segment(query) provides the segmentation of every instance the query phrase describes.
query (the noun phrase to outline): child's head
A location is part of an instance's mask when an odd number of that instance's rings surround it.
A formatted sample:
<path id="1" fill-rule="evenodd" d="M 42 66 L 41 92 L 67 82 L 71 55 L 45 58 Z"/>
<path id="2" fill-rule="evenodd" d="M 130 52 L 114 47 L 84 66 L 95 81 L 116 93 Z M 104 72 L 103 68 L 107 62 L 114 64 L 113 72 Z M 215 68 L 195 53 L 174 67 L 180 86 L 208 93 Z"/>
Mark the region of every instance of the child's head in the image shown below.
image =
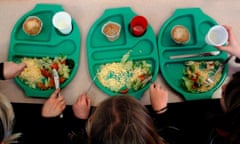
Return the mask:
<path id="1" fill-rule="evenodd" d="M 164 142 L 162 138 L 158 135 L 154 128 L 152 119 L 147 112 L 147 109 L 137 100 L 130 96 L 115 96 L 109 98 L 101 103 L 96 110 L 90 119 L 89 126 L 89 135 L 91 143 L 97 143 L 101 144 L 106 143 L 110 144 L 113 143 L 120 143 L 143 144 L 163 144 Z"/>
<path id="2" fill-rule="evenodd" d="M 224 105 L 225 109 L 225 111 L 231 111 L 235 109 L 240 106 L 240 72 L 238 72 L 234 74 L 233 75 L 231 79 L 227 85 L 223 86 L 224 87 L 223 90 L 222 98 L 223 102 L 222 104 Z"/>
<path id="3" fill-rule="evenodd" d="M 225 112 L 226 112 L 223 116 L 218 118 L 218 120 L 216 124 L 218 129 L 225 131 L 226 135 L 224 140 L 232 144 L 239 144 L 240 142 L 239 136 L 240 134 L 240 72 L 238 72 L 234 74 L 232 78 L 227 85 L 223 86 L 223 92 L 221 102 L 222 102 L 222 106 Z"/>
<path id="4" fill-rule="evenodd" d="M 20 136 L 20 134 L 16 134 L 12 135 L 12 131 L 14 124 L 14 112 L 11 104 L 6 97 L 6 96 L 0 93 L 0 143 L 3 142 L 5 143 L 3 144 L 7 144 L 12 142 Z"/>

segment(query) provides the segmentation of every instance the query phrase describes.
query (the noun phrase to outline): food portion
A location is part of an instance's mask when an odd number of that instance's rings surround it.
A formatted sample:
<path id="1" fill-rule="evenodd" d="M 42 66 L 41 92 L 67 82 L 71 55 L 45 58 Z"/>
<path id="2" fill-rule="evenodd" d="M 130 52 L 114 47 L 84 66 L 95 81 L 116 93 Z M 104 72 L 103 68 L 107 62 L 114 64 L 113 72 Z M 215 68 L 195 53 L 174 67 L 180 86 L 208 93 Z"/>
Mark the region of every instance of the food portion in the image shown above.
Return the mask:
<path id="1" fill-rule="evenodd" d="M 73 68 L 73 64 L 68 62 L 67 58 L 59 56 L 52 59 L 48 57 L 38 58 L 30 58 L 24 57 L 19 60 L 19 62 L 24 62 L 27 66 L 23 71 L 18 77 L 23 83 L 30 87 L 34 89 L 37 89 L 46 90 L 54 87 L 54 81 L 52 71 L 54 69 L 56 69 L 59 75 L 59 78 L 60 84 L 65 82 L 70 76 L 72 68 Z"/>
<path id="2" fill-rule="evenodd" d="M 120 34 L 121 28 L 121 26 L 117 23 L 109 21 L 108 23 L 107 21 L 107 23 L 103 25 L 102 29 L 102 33 L 106 36 L 109 41 L 114 41 L 118 39 Z"/>
<path id="3" fill-rule="evenodd" d="M 23 25 L 23 29 L 26 34 L 32 35 L 36 35 L 40 33 L 42 28 L 42 22 L 38 17 L 34 16 L 30 16 L 24 21 Z"/>
<path id="4" fill-rule="evenodd" d="M 129 92 L 130 90 L 132 91 L 136 91 L 144 87 L 145 84 L 143 82 L 145 79 L 152 75 L 151 70 L 152 66 L 144 60 L 135 61 L 127 60 L 129 55 L 129 53 L 127 53 L 127 54 L 123 56 L 121 62 L 114 62 L 101 65 L 97 73 L 97 77 L 100 83 L 105 87 L 110 90 L 114 92 L 125 94 Z"/>
<path id="5" fill-rule="evenodd" d="M 176 25 L 178 26 L 174 26 L 171 31 L 171 36 L 174 41 L 179 44 L 184 44 L 188 42 L 190 38 L 190 34 L 187 28 L 181 25 Z"/>
<path id="6" fill-rule="evenodd" d="M 182 82 L 182 87 L 187 91 L 193 93 L 200 93 L 205 92 L 213 88 L 220 79 L 222 75 L 222 73 L 221 72 L 216 74 L 214 82 L 211 84 L 206 83 L 207 78 L 213 75 L 214 75 L 218 68 L 221 64 L 219 61 L 187 61 L 185 64 L 186 67 L 185 68 L 183 73 Z"/>

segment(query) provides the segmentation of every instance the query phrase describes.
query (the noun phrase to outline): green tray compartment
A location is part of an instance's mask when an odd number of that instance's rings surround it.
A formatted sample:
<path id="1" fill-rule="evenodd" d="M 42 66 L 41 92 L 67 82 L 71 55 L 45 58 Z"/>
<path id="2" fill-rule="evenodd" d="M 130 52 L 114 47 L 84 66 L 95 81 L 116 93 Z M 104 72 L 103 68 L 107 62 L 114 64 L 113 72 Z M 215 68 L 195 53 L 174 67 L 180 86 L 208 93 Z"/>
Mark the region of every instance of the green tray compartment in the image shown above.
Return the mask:
<path id="1" fill-rule="evenodd" d="M 172 16 L 167 19 L 164 23 L 160 29 L 158 36 L 158 42 L 160 67 L 161 73 L 164 79 L 171 88 L 182 96 L 186 100 L 210 99 L 215 91 L 222 85 L 227 75 L 228 64 L 224 70 L 221 79 L 212 89 L 207 92 L 201 93 L 191 93 L 184 90 L 181 86 L 181 79 L 183 75 L 183 71 L 185 67 L 183 63 L 190 60 L 199 61 L 206 61 L 215 60 L 224 61 L 227 57 L 227 53 L 222 51 L 219 55 L 215 56 L 207 57 L 200 57 L 177 59 L 169 59 L 170 56 L 175 55 L 198 53 L 210 51 L 217 50 L 216 48 L 205 43 L 205 36 L 211 27 L 217 24 L 217 22 L 207 15 L 199 8 L 182 8 L 180 9 L 176 9 Z M 190 41 L 186 44 L 176 44 L 171 38 L 171 29 L 176 25 L 182 25 L 186 27 L 189 31 L 191 36 Z"/>
<path id="2" fill-rule="evenodd" d="M 132 51 L 129 60 L 145 60 L 152 64 L 152 68 L 153 80 L 155 80 L 157 76 L 159 69 L 158 52 L 157 45 L 156 36 L 150 24 L 149 24 L 146 32 L 143 36 L 139 37 L 133 36 L 129 30 L 129 24 L 132 18 L 137 15 L 130 7 L 123 7 L 119 8 L 114 8 L 106 9 L 103 14 L 99 17 L 91 27 L 88 34 L 86 43 L 87 50 L 88 68 L 91 79 L 92 78 L 93 80 L 98 70 L 100 65 L 107 63 L 116 62 L 120 62 L 121 58 L 125 54 L 130 50 Z M 113 42 L 109 42 L 106 38 L 101 31 L 102 26 L 109 21 L 118 22 L 121 26 L 121 31 L 119 39 Z M 147 84 L 145 87 L 137 91 L 129 91 L 128 94 L 138 99 L 140 99 L 145 91 L 149 88 L 150 84 Z M 97 79 L 94 82 L 99 89 L 110 96 L 120 95 L 119 93 L 115 93 L 102 86 Z"/>
<path id="3" fill-rule="evenodd" d="M 18 20 L 14 26 L 11 33 L 9 50 L 8 55 L 8 61 L 18 61 L 19 57 L 34 57 L 39 58 L 49 56 L 47 57 L 53 58 L 60 55 L 66 55 L 68 60 L 72 61 L 74 64 L 72 71 L 69 78 L 62 84 L 59 86 L 62 88 L 66 87 L 72 80 L 76 74 L 78 69 L 80 57 L 80 52 L 81 40 L 80 31 L 77 24 L 73 18 L 72 21 L 73 29 L 71 33 L 67 35 L 62 35 L 53 27 L 52 22 L 52 18 L 55 13 L 59 11 L 64 11 L 62 5 L 58 4 L 44 4 L 40 3 L 36 4 L 34 8 L 26 13 L 21 17 Z M 36 36 L 30 36 L 24 33 L 23 28 L 22 30 L 22 25 L 24 21 L 28 16 L 38 16 L 42 20 L 43 24 L 41 33 Z M 42 90 L 38 89 L 33 89 L 29 87 L 22 82 L 17 78 L 13 79 L 19 87 L 22 88 L 26 96 L 33 97 L 44 98 L 48 98 L 52 93 L 55 89 Z"/>

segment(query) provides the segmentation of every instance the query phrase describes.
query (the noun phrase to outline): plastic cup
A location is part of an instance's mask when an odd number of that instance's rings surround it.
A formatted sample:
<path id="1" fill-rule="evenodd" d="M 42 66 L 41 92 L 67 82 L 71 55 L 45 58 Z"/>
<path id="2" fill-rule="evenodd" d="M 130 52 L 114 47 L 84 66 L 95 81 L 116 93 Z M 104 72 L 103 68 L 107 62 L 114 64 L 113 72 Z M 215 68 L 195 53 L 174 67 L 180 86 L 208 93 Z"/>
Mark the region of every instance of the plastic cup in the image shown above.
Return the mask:
<path id="1" fill-rule="evenodd" d="M 105 35 L 108 40 L 112 42 L 118 39 L 120 35 L 121 27 L 121 25 L 115 22 L 109 21 L 108 22 L 104 24 L 101 30 L 104 35 Z"/>
<path id="2" fill-rule="evenodd" d="M 220 25 L 216 25 L 211 28 L 210 29 L 207 34 L 205 38 L 206 43 L 210 45 L 217 46 L 221 46 L 223 45 L 227 42 L 228 38 L 228 34 L 227 30 L 222 26 Z"/>
<path id="3" fill-rule="evenodd" d="M 57 12 L 53 17 L 52 22 L 54 27 L 61 33 L 66 35 L 70 33 L 72 30 L 72 19 L 70 14 L 66 12 L 62 11 L 61 12 Z"/>
<path id="4" fill-rule="evenodd" d="M 141 16 L 136 16 L 131 20 L 130 25 L 130 29 L 131 33 L 135 36 L 139 36 L 143 35 L 146 31 L 148 24 L 148 23 L 145 17 Z"/>

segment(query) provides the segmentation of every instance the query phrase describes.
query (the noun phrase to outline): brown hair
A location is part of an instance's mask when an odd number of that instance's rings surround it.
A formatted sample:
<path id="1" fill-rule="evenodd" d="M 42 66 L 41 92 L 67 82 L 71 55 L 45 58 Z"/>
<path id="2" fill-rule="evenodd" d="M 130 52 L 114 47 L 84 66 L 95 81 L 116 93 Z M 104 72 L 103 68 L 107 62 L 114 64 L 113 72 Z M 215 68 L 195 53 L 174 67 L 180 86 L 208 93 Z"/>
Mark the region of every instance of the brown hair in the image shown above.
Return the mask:
<path id="1" fill-rule="evenodd" d="M 91 121 L 90 132 L 89 134 L 90 142 L 94 144 L 134 144 L 165 144 L 164 140 L 159 136 L 154 127 L 153 122 L 145 107 L 139 102 L 135 99 L 130 96 L 114 96 L 104 100 L 96 110 L 90 119 Z"/>
<path id="2" fill-rule="evenodd" d="M 232 78 L 226 86 L 226 88 L 224 94 L 224 100 L 227 111 L 231 111 L 239 107 L 240 105 L 240 72 L 236 72 L 238 73 L 233 74 Z"/>
<path id="3" fill-rule="evenodd" d="M 240 137 L 239 139 L 240 133 L 240 72 L 236 72 L 232 77 L 232 78 L 226 86 L 223 96 L 224 102 L 226 109 L 226 113 L 220 118 L 218 118 L 218 127 L 228 133 L 227 134 L 225 141 L 230 144 L 239 144 L 240 142 Z"/>

